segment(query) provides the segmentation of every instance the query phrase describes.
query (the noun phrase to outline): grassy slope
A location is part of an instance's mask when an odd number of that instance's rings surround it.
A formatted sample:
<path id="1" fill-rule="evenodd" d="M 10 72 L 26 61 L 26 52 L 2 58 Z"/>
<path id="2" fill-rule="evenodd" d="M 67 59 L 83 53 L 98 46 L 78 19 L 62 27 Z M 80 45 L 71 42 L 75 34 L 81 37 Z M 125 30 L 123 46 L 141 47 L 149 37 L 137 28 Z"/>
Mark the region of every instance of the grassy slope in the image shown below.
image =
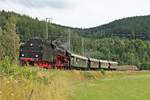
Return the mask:
<path id="1" fill-rule="evenodd" d="M 71 98 L 70 96 L 71 100 L 149 100 L 150 96 L 149 94 L 150 92 L 150 74 L 141 72 L 143 73 L 127 73 L 117 74 L 119 75 L 113 73 L 106 75 L 108 76 L 102 79 L 98 80 L 96 80 L 91 82 L 79 84 L 73 96 L 72 94 Z"/>

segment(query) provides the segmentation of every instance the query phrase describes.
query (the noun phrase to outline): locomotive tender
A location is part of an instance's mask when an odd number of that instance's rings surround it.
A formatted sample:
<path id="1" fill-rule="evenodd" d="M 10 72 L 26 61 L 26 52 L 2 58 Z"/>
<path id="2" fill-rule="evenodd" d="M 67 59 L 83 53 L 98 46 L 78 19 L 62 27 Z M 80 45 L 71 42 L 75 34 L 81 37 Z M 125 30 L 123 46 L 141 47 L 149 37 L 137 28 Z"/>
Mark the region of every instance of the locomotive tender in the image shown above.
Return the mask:
<path id="1" fill-rule="evenodd" d="M 118 64 L 119 63 L 111 61 L 105 60 L 100 60 L 92 58 L 90 58 L 83 56 L 71 53 L 63 48 L 59 47 L 54 43 L 53 42 L 51 43 L 50 41 L 38 38 L 34 38 L 30 39 L 20 46 L 20 50 L 19 59 L 22 65 L 25 64 L 36 65 L 42 68 L 46 68 L 49 69 L 53 68 L 62 69 L 88 69 L 86 70 L 95 69 L 111 69 L 115 70 Z"/>

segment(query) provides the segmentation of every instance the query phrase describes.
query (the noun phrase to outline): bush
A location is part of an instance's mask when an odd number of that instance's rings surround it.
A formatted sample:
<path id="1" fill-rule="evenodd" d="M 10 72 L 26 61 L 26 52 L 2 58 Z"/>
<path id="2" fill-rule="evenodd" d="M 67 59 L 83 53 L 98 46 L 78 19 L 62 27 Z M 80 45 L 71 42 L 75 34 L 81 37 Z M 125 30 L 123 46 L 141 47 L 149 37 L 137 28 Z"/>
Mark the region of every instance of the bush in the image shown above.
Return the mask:
<path id="1" fill-rule="evenodd" d="M 150 62 L 145 62 L 141 64 L 140 67 L 141 70 L 150 70 Z"/>
<path id="2" fill-rule="evenodd" d="M 27 79 L 35 79 L 37 74 L 38 70 L 37 68 L 30 68 L 30 66 L 27 66 L 21 67 L 16 64 L 13 64 L 10 59 L 9 57 L 5 57 L 4 60 L 0 61 L 0 74 L 5 75 L 16 77 L 19 76 L 23 77 Z"/>
<path id="3" fill-rule="evenodd" d="M 9 74 L 11 71 L 11 59 L 10 61 L 9 57 L 5 57 L 4 60 L 0 61 L 0 73 L 2 73 Z"/>

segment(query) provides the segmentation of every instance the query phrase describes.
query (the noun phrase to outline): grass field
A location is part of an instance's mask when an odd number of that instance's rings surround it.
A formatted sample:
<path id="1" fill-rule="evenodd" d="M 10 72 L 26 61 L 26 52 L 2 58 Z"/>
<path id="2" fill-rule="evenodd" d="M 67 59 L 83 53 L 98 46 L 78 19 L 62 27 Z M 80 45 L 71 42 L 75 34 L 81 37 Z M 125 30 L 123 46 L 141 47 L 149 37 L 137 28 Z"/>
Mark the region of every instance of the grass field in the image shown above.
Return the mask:
<path id="1" fill-rule="evenodd" d="M 12 64 L 6 59 L 5 61 L 1 61 L 0 64 L 0 100 L 149 100 L 150 96 L 149 94 L 150 92 L 150 72 L 146 71 L 142 72 L 118 72 L 92 71 L 79 71 L 71 70 L 73 71 L 53 70 L 45 70 L 31 67 L 27 66 L 25 67 L 21 67 L 17 65 Z"/>
<path id="2" fill-rule="evenodd" d="M 93 72 L 71 71 L 58 71 L 60 70 L 43 71 L 39 70 L 36 74 L 36 78 L 30 79 L 25 78 L 20 76 L 15 77 L 3 75 L 0 76 L 0 100 L 149 100 L 150 96 L 149 94 L 150 92 L 150 76 L 149 72 L 105 72 L 105 74 L 104 75 L 99 72 Z M 35 79 L 39 77 L 39 80 Z"/>
<path id="3" fill-rule="evenodd" d="M 71 97 L 70 95 L 70 100 L 149 100 L 150 98 L 150 74 L 143 72 L 125 72 L 117 73 L 119 72 L 115 72 L 111 73 L 107 73 L 109 74 L 104 78 L 98 80 L 88 81 L 78 84 L 74 93 Z"/>

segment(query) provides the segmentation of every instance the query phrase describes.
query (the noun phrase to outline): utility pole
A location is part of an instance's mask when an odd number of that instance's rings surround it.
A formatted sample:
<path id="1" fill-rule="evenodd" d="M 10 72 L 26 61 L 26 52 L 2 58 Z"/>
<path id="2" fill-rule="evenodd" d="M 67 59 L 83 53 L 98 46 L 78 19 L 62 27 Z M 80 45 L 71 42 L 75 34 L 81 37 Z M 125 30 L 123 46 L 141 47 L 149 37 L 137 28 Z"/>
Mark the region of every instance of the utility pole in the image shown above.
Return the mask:
<path id="1" fill-rule="evenodd" d="M 49 37 L 48 27 L 48 23 L 51 23 L 52 19 L 53 18 L 46 18 L 46 36 L 45 37 L 48 41 Z"/>
<path id="2" fill-rule="evenodd" d="M 84 56 L 85 55 L 84 52 L 84 38 L 82 38 L 82 55 Z"/>
<path id="3" fill-rule="evenodd" d="M 72 30 L 68 29 L 68 48 L 70 52 L 71 50 L 71 31 Z"/>
<path id="4" fill-rule="evenodd" d="M 48 22 L 47 21 L 48 19 L 46 17 L 46 34 L 45 39 L 48 39 Z"/>

